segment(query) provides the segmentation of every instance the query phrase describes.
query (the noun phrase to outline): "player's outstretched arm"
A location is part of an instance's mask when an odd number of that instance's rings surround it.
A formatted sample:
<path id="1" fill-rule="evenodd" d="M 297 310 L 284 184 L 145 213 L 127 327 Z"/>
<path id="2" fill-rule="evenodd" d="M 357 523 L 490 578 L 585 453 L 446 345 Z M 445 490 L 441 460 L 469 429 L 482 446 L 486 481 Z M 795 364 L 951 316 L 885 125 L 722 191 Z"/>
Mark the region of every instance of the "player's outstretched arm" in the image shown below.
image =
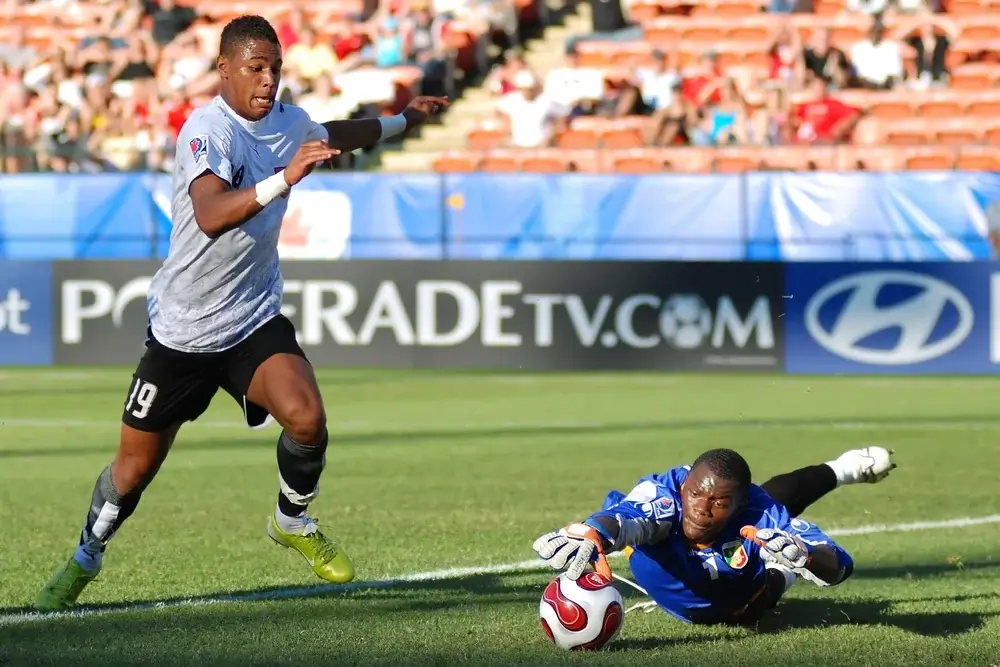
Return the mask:
<path id="1" fill-rule="evenodd" d="M 447 98 L 421 96 L 414 99 L 400 115 L 370 119 L 330 121 L 322 125 L 327 130 L 329 146 L 347 152 L 371 146 L 383 140 L 407 131 L 424 123 L 429 117 L 437 114 L 449 105 Z"/>
<path id="2" fill-rule="evenodd" d="M 252 188 L 236 189 L 211 171 L 207 171 L 193 181 L 189 189 L 196 222 L 201 230 L 211 238 L 216 238 L 248 221 L 262 210 L 273 200 L 286 192 L 311 172 L 317 164 L 327 161 L 340 152 L 317 140 L 304 143 L 284 170 L 258 183 Z"/>

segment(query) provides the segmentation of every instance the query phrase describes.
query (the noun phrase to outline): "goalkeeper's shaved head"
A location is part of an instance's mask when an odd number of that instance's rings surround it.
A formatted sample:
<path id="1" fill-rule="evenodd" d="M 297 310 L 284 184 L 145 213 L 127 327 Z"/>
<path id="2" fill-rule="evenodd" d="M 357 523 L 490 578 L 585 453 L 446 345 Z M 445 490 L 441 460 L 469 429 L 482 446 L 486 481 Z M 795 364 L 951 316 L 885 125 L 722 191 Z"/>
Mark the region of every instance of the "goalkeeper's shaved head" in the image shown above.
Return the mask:
<path id="1" fill-rule="evenodd" d="M 751 482 L 751 472 L 746 460 L 737 452 L 727 449 L 712 449 L 699 456 L 692 466 L 681 488 L 682 531 L 690 542 L 697 544 L 710 544 L 722 533 L 731 517 L 736 516 L 745 503 Z"/>
<path id="2" fill-rule="evenodd" d="M 733 482 L 744 495 L 749 489 L 752 479 L 750 467 L 746 460 L 734 450 L 721 448 L 706 451 L 697 458 L 691 468 L 704 464 L 717 477 Z"/>

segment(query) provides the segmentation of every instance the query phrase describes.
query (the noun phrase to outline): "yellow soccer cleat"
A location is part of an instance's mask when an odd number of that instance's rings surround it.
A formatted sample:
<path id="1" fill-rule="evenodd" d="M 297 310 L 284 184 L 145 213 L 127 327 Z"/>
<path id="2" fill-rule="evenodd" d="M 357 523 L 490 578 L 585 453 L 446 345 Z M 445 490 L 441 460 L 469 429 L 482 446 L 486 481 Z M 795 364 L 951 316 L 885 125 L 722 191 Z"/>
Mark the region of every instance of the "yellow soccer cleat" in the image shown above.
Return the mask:
<path id="1" fill-rule="evenodd" d="M 321 579 L 333 583 L 347 583 L 354 579 L 355 575 L 353 564 L 342 548 L 320 531 L 318 525 L 309 518 L 305 528 L 301 533 L 296 534 L 284 532 L 278 525 L 274 513 L 268 519 L 267 531 L 270 538 L 279 545 L 298 551 L 311 566 L 313 570 Z"/>
<path id="2" fill-rule="evenodd" d="M 95 579 L 99 570 L 92 572 L 84 569 L 72 556 L 66 565 L 56 572 L 51 579 L 39 593 L 35 602 L 35 608 L 42 611 L 52 611 L 63 610 L 71 608 L 86 585 Z"/>

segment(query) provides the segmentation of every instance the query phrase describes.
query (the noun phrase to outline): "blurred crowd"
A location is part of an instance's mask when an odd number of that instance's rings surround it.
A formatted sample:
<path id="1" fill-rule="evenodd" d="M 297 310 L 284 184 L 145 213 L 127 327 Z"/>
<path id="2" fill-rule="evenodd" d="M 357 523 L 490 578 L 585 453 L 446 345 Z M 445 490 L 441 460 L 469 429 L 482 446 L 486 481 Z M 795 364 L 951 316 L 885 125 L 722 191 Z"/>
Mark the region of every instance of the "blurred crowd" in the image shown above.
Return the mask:
<path id="1" fill-rule="evenodd" d="M 594 34 L 569 42 L 564 65 L 544 72 L 532 71 L 519 51 L 511 50 L 489 76 L 490 89 L 498 98 L 497 121 L 510 135 L 503 145 L 520 148 L 575 147 L 562 140 L 577 119 L 587 117 L 619 119 L 643 116 L 642 144 L 646 146 L 773 146 L 795 144 L 833 144 L 848 141 L 867 109 L 843 101 L 845 91 L 912 91 L 916 95 L 949 86 L 949 48 L 961 35 L 955 21 L 931 0 L 849 0 L 837 18 L 842 25 L 844 18 L 865 30 L 855 40 L 834 42 L 829 27 L 818 27 L 804 40 L 794 22 L 796 16 L 813 10 L 808 0 L 771 0 L 765 40 L 768 46 L 760 62 L 722 61 L 715 47 L 709 43 L 693 58 L 675 48 L 679 41 L 665 41 L 637 68 L 593 66 L 581 61 L 581 52 L 590 42 L 599 41 L 624 44 L 643 39 L 644 28 L 626 20 L 627 6 L 593 0 Z M 676 26 L 691 23 L 691 18 L 679 12 Z M 718 32 L 718 26 L 710 22 L 707 27 Z M 729 20 L 739 26 L 740 18 Z"/>
<path id="2" fill-rule="evenodd" d="M 0 167 L 3 173 L 156 170 L 170 171 L 178 131 L 191 112 L 218 92 L 219 80 L 214 67 L 222 26 L 238 13 L 261 13 L 273 21 L 284 49 L 284 68 L 279 99 L 303 106 L 317 122 L 395 112 L 414 94 L 452 94 L 457 81 L 490 64 L 483 52 L 474 52 L 463 63 L 448 33 L 451 26 L 486 35 L 504 49 L 517 43 L 517 21 L 507 0 L 325 0 L 306 2 L 207 2 L 179 4 L 173 0 L 0 0 Z M 347 155 L 339 166 L 348 168 L 355 157 Z"/>

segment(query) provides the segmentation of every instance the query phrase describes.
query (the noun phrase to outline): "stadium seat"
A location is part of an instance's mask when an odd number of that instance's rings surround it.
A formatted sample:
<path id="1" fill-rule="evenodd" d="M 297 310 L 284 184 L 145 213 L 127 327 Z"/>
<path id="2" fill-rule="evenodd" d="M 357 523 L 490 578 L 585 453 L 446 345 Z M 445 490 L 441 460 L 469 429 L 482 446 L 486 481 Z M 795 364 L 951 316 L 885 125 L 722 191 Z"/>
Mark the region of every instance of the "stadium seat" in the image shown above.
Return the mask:
<path id="1" fill-rule="evenodd" d="M 955 161 L 955 151 L 943 146 L 910 147 L 903 151 L 902 167 L 908 170 L 922 171 L 927 170 L 935 171 L 952 169 Z"/>
<path id="2" fill-rule="evenodd" d="M 1000 152 L 997 148 L 984 146 L 966 146 L 960 147 L 953 167 L 958 170 L 971 171 L 1000 171 Z"/>

